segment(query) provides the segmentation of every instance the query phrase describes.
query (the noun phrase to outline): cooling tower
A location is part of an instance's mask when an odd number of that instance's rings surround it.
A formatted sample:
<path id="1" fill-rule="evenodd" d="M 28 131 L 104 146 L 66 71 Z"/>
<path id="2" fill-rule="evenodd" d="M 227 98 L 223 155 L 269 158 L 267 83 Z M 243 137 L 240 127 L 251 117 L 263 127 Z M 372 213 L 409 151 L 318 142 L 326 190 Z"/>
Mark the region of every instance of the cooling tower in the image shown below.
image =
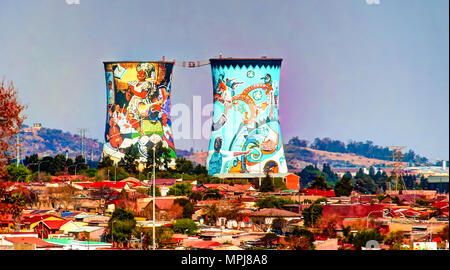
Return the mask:
<path id="1" fill-rule="evenodd" d="M 176 157 L 170 117 L 171 83 L 171 78 L 174 62 L 104 62 L 105 70 L 107 97 L 107 111 L 105 133 L 105 143 L 103 149 L 103 156 L 107 155 L 117 162 L 124 156 L 124 149 L 136 144 L 140 154 L 140 162 L 145 162 L 147 155 L 147 150 L 159 142 L 169 149 L 171 157 Z"/>
<path id="2" fill-rule="evenodd" d="M 271 59 L 267 58 L 253 59 L 220 58 L 218 59 L 210 59 L 213 81 L 213 120 L 212 129 L 207 160 L 206 164 L 210 175 L 229 173 L 287 173 L 287 168 L 279 124 L 279 86 L 281 59 Z"/>

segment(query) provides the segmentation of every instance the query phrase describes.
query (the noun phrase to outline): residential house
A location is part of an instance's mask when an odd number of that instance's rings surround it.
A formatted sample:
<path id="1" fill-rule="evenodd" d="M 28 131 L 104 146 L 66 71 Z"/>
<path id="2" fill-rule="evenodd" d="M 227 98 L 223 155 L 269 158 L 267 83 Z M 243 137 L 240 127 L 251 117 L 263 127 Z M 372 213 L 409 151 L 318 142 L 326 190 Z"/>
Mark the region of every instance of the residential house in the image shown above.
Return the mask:
<path id="1" fill-rule="evenodd" d="M 98 241 L 100 242 L 105 231 L 105 227 L 91 226 L 86 226 L 72 230 L 68 232 L 69 234 L 74 236 L 76 240 L 87 241 Z"/>
<path id="2" fill-rule="evenodd" d="M 285 210 L 273 208 L 265 208 L 258 211 L 253 212 L 249 213 L 250 222 L 254 231 L 262 231 L 260 230 L 266 231 L 270 230 L 273 220 L 277 218 L 283 218 L 287 221 L 301 221 L 302 217 L 299 213 L 292 212 Z"/>
<path id="3" fill-rule="evenodd" d="M 64 230 L 60 228 L 65 224 L 72 221 L 66 220 L 44 220 L 39 222 L 35 229 L 38 233 L 40 238 L 47 238 L 52 234 L 59 234 L 64 233 Z"/>

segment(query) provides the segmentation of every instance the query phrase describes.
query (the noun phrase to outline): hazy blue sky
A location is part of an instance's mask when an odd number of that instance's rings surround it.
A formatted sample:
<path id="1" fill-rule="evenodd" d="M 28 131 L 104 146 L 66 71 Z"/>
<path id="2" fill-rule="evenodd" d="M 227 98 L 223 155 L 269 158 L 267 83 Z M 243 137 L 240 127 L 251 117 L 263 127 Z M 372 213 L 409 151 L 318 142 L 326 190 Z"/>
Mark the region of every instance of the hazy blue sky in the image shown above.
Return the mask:
<path id="1" fill-rule="evenodd" d="M 283 57 L 280 87 L 280 119 L 284 142 L 295 135 L 312 141 L 315 137 L 329 137 L 341 140 L 370 140 L 379 145 L 404 145 L 431 159 L 449 157 L 449 0 L 380 0 L 380 5 L 367 5 L 366 0 L 226 1 L 196 1 L 80 0 L 80 5 L 68 5 L 65 0 L 2 0 L 0 4 L 0 76 L 13 81 L 18 88 L 21 101 L 28 105 L 26 123 L 41 122 L 44 126 L 75 132 L 79 127 L 89 128 L 88 136 L 103 140 L 106 104 L 105 81 L 102 61 L 115 60 L 160 60 L 162 56 L 179 60 L 201 60 L 216 56 L 221 51 L 225 57 Z M 212 102 L 212 84 L 210 66 L 193 69 L 175 67 L 172 88 L 172 104 L 183 103 L 191 106 L 193 95 L 201 96 L 203 104 Z M 176 147 L 183 149 L 206 149 L 208 140 L 177 140 Z"/>

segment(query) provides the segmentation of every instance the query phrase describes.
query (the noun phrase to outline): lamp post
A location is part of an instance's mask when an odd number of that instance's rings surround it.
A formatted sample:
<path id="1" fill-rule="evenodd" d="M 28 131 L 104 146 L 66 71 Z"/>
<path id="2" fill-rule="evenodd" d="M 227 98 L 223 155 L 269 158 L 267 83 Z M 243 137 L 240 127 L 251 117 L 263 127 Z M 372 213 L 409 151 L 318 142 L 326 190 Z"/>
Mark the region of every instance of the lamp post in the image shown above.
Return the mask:
<path id="1" fill-rule="evenodd" d="M 18 175 L 20 176 L 16 179 L 16 183 L 18 183 L 20 178 L 24 176 L 26 177 L 26 175 Z"/>
<path id="2" fill-rule="evenodd" d="M 82 164 L 84 163 L 76 163 L 78 164 L 74 164 L 69 166 L 68 167 L 67 169 L 71 168 L 69 167 L 75 166 L 75 174 L 73 175 L 76 175 L 76 170 L 77 166 Z"/>
<path id="3" fill-rule="evenodd" d="M 113 224 L 118 220 L 115 220 L 111 222 L 111 232 L 112 242 L 112 246 L 114 246 L 113 230 Z"/>
<path id="4" fill-rule="evenodd" d="M 38 176 L 39 178 L 40 170 L 40 164 L 45 162 L 49 162 L 49 160 L 44 160 L 38 163 Z"/>
<path id="5" fill-rule="evenodd" d="M 153 182 L 152 186 L 153 184 L 153 250 L 157 249 L 156 248 L 156 246 L 155 235 L 156 235 L 155 230 L 155 202 L 156 198 L 155 193 L 155 149 L 156 145 L 154 143 L 153 148 L 153 172 L 152 174 Z"/>

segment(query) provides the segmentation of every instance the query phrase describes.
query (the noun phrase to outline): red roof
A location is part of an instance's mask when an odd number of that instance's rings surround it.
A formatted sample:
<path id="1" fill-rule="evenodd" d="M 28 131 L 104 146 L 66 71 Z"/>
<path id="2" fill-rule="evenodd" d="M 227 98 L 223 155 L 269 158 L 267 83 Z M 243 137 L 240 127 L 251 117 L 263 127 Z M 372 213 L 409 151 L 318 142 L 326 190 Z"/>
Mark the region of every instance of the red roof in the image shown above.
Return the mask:
<path id="1" fill-rule="evenodd" d="M 41 222 L 48 227 L 50 229 L 55 230 L 59 230 L 61 226 L 71 221 L 65 220 L 45 220 Z"/>
<path id="2" fill-rule="evenodd" d="M 175 199 L 167 199 L 157 198 L 155 202 L 156 207 L 159 209 L 169 209 L 173 204 Z"/>
<path id="3" fill-rule="evenodd" d="M 64 182 L 78 180 L 88 180 L 89 178 L 88 176 L 84 175 L 61 175 L 57 176 L 52 176 L 51 181 L 54 182 Z"/>
<path id="4" fill-rule="evenodd" d="M 108 181 L 104 181 L 102 182 L 82 182 L 76 183 L 76 184 L 85 188 L 96 188 L 107 187 L 115 189 L 122 189 L 129 183 L 125 182 L 120 182 Z"/>
<path id="5" fill-rule="evenodd" d="M 35 244 L 37 248 L 38 247 L 59 247 L 55 245 L 47 242 L 35 237 L 5 237 L 5 240 L 12 243 L 18 243 L 31 244 Z"/>
<path id="6" fill-rule="evenodd" d="M 208 249 L 213 247 L 220 246 L 221 244 L 221 243 L 214 241 L 198 241 L 189 245 L 190 247 L 200 249 Z"/>
<path id="7" fill-rule="evenodd" d="M 440 202 L 436 202 L 431 205 L 437 209 L 441 209 L 447 207 L 448 209 L 449 202 L 447 201 L 438 201 Z"/>
<path id="8" fill-rule="evenodd" d="M 63 219 L 62 218 L 55 215 L 49 214 L 45 214 L 43 215 L 39 215 L 23 218 L 21 222 L 22 224 L 27 223 L 32 224 L 39 221 L 44 220 L 50 217 L 55 217 L 61 219 Z"/>
<path id="9" fill-rule="evenodd" d="M 159 178 L 155 178 L 155 185 L 172 185 L 176 183 L 177 179 L 171 179 Z M 150 185 L 154 182 L 150 181 L 149 182 Z"/>
<path id="10" fill-rule="evenodd" d="M 318 196 L 331 197 L 335 197 L 335 193 L 334 190 L 330 190 L 326 191 L 315 189 L 302 189 L 301 192 L 308 196 Z"/>

